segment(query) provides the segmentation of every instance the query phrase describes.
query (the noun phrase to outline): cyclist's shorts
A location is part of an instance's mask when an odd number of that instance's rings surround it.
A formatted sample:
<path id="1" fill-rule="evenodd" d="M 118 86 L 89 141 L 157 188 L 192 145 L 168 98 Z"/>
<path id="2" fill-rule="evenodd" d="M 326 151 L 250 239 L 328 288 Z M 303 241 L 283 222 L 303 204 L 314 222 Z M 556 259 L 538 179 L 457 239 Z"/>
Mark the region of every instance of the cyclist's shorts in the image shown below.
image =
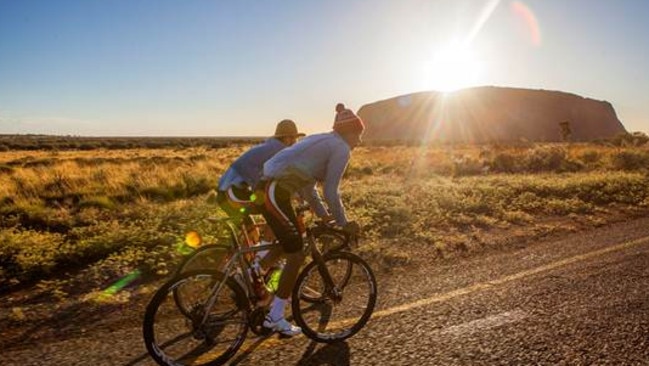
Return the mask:
<path id="1" fill-rule="evenodd" d="M 241 220 L 251 214 L 257 214 L 259 213 L 256 207 L 250 200 L 252 192 L 247 186 L 243 188 L 232 186 L 226 191 L 217 191 L 217 202 L 222 209 L 232 218 L 235 220 Z"/>
<path id="2" fill-rule="evenodd" d="M 261 181 L 256 190 L 256 195 L 263 198 L 257 207 L 264 217 L 282 246 L 284 252 L 289 253 L 297 252 L 303 248 L 303 243 L 302 236 L 298 229 L 300 226 L 297 220 L 295 211 L 291 203 L 292 196 L 291 192 L 279 186 L 275 180 Z"/>

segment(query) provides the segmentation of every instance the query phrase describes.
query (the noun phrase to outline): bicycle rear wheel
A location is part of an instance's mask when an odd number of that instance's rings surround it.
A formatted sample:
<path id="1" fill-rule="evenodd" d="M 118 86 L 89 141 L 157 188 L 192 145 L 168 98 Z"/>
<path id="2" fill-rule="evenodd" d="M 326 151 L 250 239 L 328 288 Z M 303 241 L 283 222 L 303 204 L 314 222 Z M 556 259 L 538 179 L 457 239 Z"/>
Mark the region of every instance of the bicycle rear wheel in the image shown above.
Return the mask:
<path id="1" fill-rule="evenodd" d="M 163 285 L 155 294 L 146 309 L 143 326 L 144 340 L 147 350 L 153 359 L 161 365 L 221 365 L 235 354 L 244 341 L 248 330 L 247 300 L 244 292 L 234 280 L 225 278 L 223 274 L 217 271 L 189 271 L 175 278 Z M 189 314 L 183 314 L 176 305 L 173 294 L 176 289 L 181 289 L 186 302 L 191 305 Z M 216 297 L 214 304 L 210 309 L 205 309 L 205 305 L 209 300 L 214 285 L 225 282 Z M 203 322 L 204 316 L 207 312 L 207 320 Z"/>
<path id="2" fill-rule="evenodd" d="M 231 245 L 221 244 L 211 244 L 202 246 L 183 259 L 183 260 L 179 265 L 176 271 L 176 275 L 193 270 L 221 270 L 223 266 L 227 263 L 229 256 Z"/>
<path id="3" fill-rule="evenodd" d="M 201 247 L 183 260 L 176 271 L 175 277 L 187 272 L 202 270 L 207 271 L 222 270 L 228 259 L 230 246 L 219 244 L 214 244 Z M 187 302 L 184 298 L 182 288 L 176 287 L 173 291 L 174 300 L 179 309 L 185 316 L 189 316 L 190 308 L 192 304 Z"/>
<path id="4" fill-rule="evenodd" d="M 336 252 L 325 255 L 323 259 L 326 269 L 332 278 L 334 284 L 333 288 L 326 287 L 325 282 L 315 261 L 308 264 L 299 275 L 292 296 L 292 313 L 296 323 L 301 327 L 304 334 L 317 342 L 331 343 L 344 340 L 356 334 L 369 320 L 376 304 L 377 292 L 376 280 L 370 267 L 361 258 L 354 254 L 346 252 Z M 305 301 L 301 294 L 309 293 L 309 301 Z M 342 280 L 347 277 L 346 281 Z"/>

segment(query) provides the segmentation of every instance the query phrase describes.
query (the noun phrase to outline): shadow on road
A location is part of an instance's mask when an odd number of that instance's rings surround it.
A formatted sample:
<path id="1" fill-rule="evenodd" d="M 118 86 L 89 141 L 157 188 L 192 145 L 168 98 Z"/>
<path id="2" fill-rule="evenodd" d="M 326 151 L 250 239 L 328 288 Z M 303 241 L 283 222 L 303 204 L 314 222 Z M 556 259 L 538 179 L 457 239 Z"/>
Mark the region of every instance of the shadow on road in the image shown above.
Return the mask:
<path id="1" fill-rule="evenodd" d="M 345 366 L 350 365 L 350 352 L 348 344 L 344 342 L 328 344 L 315 351 L 318 343 L 314 342 L 311 342 L 302 357 L 298 362 L 297 365 L 304 366 L 315 366 L 326 365 Z"/>
<path id="2" fill-rule="evenodd" d="M 260 337 L 253 343 L 244 349 L 240 349 L 239 352 L 230 362 L 231 365 L 236 365 L 244 360 L 253 353 L 255 349 L 256 349 L 269 338 L 275 334 L 270 334 L 272 335 Z"/>
<path id="3" fill-rule="evenodd" d="M 134 318 L 142 318 L 137 312 L 129 308 L 129 304 L 89 304 L 85 302 L 79 302 L 64 306 L 46 315 L 44 319 L 33 321 L 28 325 L 28 318 L 20 324 L 9 324 L 7 332 L 0 341 L 0 348 L 7 348 L 54 339 L 61 341 L 71 338 L 83 336 L 86 328 L 91 333 L 101 328 L 103 323 L 109 323 L 108 327 L 117 327 L 123 324 L 127 324 Z M 111 318 L 110 322 L 105 319 Z M 123 314 L 131 315 L 129 317 Z"/>

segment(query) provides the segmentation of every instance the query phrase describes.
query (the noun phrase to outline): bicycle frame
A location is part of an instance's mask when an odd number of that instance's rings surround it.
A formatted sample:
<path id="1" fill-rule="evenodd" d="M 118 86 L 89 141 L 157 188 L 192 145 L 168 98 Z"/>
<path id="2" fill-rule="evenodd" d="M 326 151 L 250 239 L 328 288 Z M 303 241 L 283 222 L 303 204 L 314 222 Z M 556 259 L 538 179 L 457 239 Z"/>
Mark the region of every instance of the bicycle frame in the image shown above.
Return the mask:
<path id="1" fill-rule="evenodd" d="M 239 240 L 235 227 L 229 219 L 224 220 L 228 227 L 233 245 L 230 251 L 231 255 L 222 270 L 226 279 L 232 276 L 235 273 L 237 265 L 241 270 L 244 284 L 249 294 L 254 294 L 252 282 L 247 270 L 251 267 L 246 258 L 246 254 L 255 253 L 261 251 L 268 250 L 279 245 L 276 243 L 263 244 L 251 246 L 251 241 L 247 234 L 246 226 L 242 221 L 240 231 L 244 239 L 247 243 L 248 247 L 243 247 Z M 205 311 L 201 323 L 203 323 L 208 319 L 209 311 L 215 304 L 218 294 L 225 284 L 225 281 L 219 281 L 217 286 L 211 289 L 208 300 L 204 306 Z"/>
<path id="2" fill-rule="evenodd" d="M 228 220 L 226 222 L 231 234 L 233 246 L 231 250 L 231 256 L 222 269 L 226 279 L 232 276 L 236 271 L 237 266 L 242 270 L 243 285 L 247 288 L 249 296 L 256 296 L 250 276 L 247 270 L 250 266 L 249 262 L 245 259 L 247 254 L 254 253 L 278 247 L 281 244 L 275 243 L 263 244 L 251 246 L 243 247 L 239 241 L 236 232 L 235 226 Z M 322 229 L 322 226 L 311 227 L 306 229 L 305 252 L 308 252 L 317 265 L 318 270 L 324 281 L 326 293 L 329 293 L 337 287 L 331 275 L 326 267 L 323 254 L 315 244 L 315 235 L 314 230 Z M 217 286 L 211 289 L 208 302 L 204 306 L 205 311 L 201 323 L 205 322 L 208 318 L 209 310 L 214 306 L 218 294 L 224 286 L 225 281 L 220 281 Z M 328 229 L 335 233 L 344 235 L 344 239 L 345 244 L 334 250 L 341 250 L 347 248 L 352 238 L 348 235 L 339 230 Z M 241 232 L 243 232 L 244 238 L 248 240 L 245 228 L 242 222 Z M 336 291 L 331 294 L 334 300 L 338 299 L 339 293 Z"/>

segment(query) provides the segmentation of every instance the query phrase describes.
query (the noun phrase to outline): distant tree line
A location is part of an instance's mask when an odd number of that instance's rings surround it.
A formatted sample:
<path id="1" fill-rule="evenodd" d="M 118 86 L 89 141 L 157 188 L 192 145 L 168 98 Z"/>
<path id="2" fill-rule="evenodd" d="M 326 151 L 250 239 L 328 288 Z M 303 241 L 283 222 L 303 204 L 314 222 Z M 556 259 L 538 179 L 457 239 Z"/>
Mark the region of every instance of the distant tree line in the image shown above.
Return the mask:
<path id="1" fill-rule="evenodd" d="M 225 148 L 245 144 L 251 144 L 263 141 L 265 137 L 94 137 L 39 135 L 0 135 L 0 151 L 23 150 L 39 150 L 54 151 L 59 150 L 130 149 L 143 148 L 147 149 L 203 147 L 215 149 Z M 598 144 L 618 146 L 646 146 L 649 142 L 649 136 L 643 132 L 623 133 L 607 139 L 599 139 L 591 142 Z M 418 140 L 397 139 L 389 140 L 367 140 L 362 143 L 366 146 L 418 146 L 423 143 Z M 490 144 L 495 143 L 505 145 L 511 144 L 516 145 L 522 141 L 494 141 Z M 426 145 L 454 145 L 449 142 L 430 141 Z"/>
<path id="2" fill-rule="evenodd" d="M 254 143 L 262 141 L 263 137 L 93 137 L 38 135 L 0 135 L 0 151 L 23 150 L 82 150 L 107 149 L 124 149 L 147 148 L 151 149 L 164 148 L 186 148 L 190 147 L 225 148 L 237 145 Z"/>
<path id="3" fill-rule="evenodd" d="M 597 139 L 589 142 L 600 145 L 619 146 L 647 146 L 649 143 L 649 135 L 643 132 L 637 131 L 635 132 L 621 133 L 612 137 L 603 139 Z M 425 143 L 418 139 L 369 139 L 363 141 L 363 146 L 382 146 L 386 147 L 393 146 L 419 146 L 423 145 L 434 146 L 464 145 L 468 143 L 464 142 L 455 142 L 431 140 Z M 477 143 L 474 145 L 493 145 L 493 144 L 505 146 L 533 145 L 535 142 L 524 139 L 518 140 L 499 140 Z M 561 128 L 560 132 L 563 142 L 571 142 L 572 133 L 569 124 L 560 124 Z"/>
<path id="4" fill-rule="evenodd" d="M 594 142 L 601 143 L 607 143 L 611 144 L 615 146 L 646 146 L 649 142 L 649 135 L 643 132 L 638 131 L 634 132 L 626 133 L 619 134 L 613 137 L 608 139 L 600 140 Z"/>

